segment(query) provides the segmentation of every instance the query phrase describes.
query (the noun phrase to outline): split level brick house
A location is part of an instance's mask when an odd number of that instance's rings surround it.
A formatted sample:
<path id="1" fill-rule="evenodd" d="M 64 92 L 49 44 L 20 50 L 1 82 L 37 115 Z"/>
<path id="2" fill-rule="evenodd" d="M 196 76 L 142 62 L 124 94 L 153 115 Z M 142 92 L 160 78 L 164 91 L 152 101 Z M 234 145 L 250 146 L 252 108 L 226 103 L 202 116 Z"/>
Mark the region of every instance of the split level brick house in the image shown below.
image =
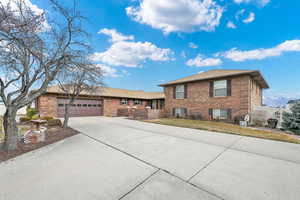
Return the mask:
<path id="1" fill-rule="evenodd" d="M 241 70 L 213 70 L 197 74 L 183 78 L 160 85 L 160 86 L 164 87 L 165 101 L 165 114 L 168 116 L 178 116 L 182 117 L 195 116 L 201 116 L 202 119 L 209 120 L 213 119 L 226 120 L 233 120 L 235 116 L 242 116 L 251 113 L 254 107 L 262 105 L 262 99 L 263 89 L 268 88 L 269 87 L 265 80 L 259 71 Z"/>
<path id="2" fill-rule="evenodd" d="M 236 116 L 250 114 L 254 107 L 262 105 L 262 99 L 263 89 L 269 88 L 267 83 L 259 71 L 247 70 L 211 70 L 159 85 L 164 88 L 164 92 L 151 92 L 128 90 L 104 87 L 100 87 L 92 94 L 83 92 L 74 103 L 71 108 L 71 116 L 118 116 L 118 110 L 125 109 L 143 109 L 147 107 L 150 109 L 159 109 L 167 117 L 184 117 L 201 116 L 202 119 L 209 120 L 214 119 L 227 120 L 231 120 Z M 64 113 L 64 107 L 67 102 L 67 96 L 60 90 L 58 86 L 53 86 L 48 88 L 47 92 L 36 100 L 36 105 L 41 115 L 48 116 L 62 117 Z"/>

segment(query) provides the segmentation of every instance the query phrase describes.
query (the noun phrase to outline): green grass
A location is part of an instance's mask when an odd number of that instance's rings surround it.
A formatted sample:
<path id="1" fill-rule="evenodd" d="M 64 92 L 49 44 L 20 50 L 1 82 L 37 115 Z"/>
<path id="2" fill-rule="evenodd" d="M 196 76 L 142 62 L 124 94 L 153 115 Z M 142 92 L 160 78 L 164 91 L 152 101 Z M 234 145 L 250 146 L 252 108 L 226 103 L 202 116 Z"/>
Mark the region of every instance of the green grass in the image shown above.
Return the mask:
<path id="1" fill-rule="evenodd" d="M 145 122 L 149 122 L 153 123 L 173 126 L 189 128 L 219 132 L 240 135 L 254 137 L 274 140 L 287 142 L 300 144 L 300 140 L 290 135 L 277 132 L 275 132 L 264 130 L 258 130 L 227 123 L 210 121 L 194 120 L 185 119 L 167 118 L 160 118 L 162 119 L 149 120 L 145 120 Z"/>

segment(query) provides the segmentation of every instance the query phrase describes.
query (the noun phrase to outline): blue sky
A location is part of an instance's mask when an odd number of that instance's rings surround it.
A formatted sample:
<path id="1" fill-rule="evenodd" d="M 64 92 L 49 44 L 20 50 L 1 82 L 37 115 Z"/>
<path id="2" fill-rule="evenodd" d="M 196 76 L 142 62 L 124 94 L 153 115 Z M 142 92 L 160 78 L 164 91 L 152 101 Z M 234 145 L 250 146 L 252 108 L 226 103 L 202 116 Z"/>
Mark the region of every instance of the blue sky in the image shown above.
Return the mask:
<path id="1" fill-rule="evenodd" d="M 290 0 L 174 0 L 162 0 L 158 1 L 148 0 L 79 0 L 78 7 L 87 18 L 87 22 L 84 26 L 91 35 L 90 41 L 94 49 L 94 54 L 90 57 L 106 71 L 105 83 L 111 87 L 152 91 L 162 91 L 158 84 L 211 69 L 247 69 L 260 70 L 269 84 L 271 88 L 265 91 L 265 96 L 300 97 L 300 7 L 300 1 Z M 41 1 L 33 0 L 31 1 L 39 7 L 46 10 L 47 6 Z M 63 0 L 67 4 L 70 0 Z"/>

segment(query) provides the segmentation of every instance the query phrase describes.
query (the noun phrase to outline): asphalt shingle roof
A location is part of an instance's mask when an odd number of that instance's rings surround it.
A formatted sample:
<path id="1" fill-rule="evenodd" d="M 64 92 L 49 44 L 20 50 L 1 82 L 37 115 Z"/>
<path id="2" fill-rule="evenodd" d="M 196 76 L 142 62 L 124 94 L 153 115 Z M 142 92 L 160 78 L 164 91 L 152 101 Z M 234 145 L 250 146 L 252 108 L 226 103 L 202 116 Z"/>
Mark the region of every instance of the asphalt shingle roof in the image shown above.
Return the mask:
<path id="1" fill-rule="evenodd" d="M 161 86 L 166 86 L 171 85 L 196 81 L 213 79 L 227 77 L 232 76 L 245 75 L 247 74 L 251 76 L 256 80 L 258 81 L 262 88 L 269 88 L 268 84 L 267 83 L 259 71 L 255 70 L 221 70 L 217 69 L 219 70 L 212 70 L 205 72 L 200 73 L 189 76 L 179 79 L 162 84 L 158 85 Z"/>
<path id="2" fill-rule="evenodd" d="M 83 95 L 95 96 L 110 97 L 115 97 L 128 98 L 147 99 L 161 99 L 165 98 L 165 96 L 163 92 L 147 92 L 140 90 L 130 90 L 114 88 L 106 87 L 96 87 L 95 91 L 91 93 L 91 92 L 84 91 L 80 94 Z M 54 85 L 47 88 L 47 93 L 64 94 L 64 90 L 63 92 L 58 85 Z"/>

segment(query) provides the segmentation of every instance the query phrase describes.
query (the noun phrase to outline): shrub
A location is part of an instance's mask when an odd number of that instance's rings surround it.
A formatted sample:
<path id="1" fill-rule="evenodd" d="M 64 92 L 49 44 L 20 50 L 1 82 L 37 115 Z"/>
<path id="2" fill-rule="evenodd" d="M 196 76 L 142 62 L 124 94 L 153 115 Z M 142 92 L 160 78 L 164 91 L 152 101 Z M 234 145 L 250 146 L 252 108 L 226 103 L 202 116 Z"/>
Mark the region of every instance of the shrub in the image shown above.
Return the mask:
<path id="1" fill-rule="evenodd" d="M 31 120 L 32 118 L 32 117 L 38 114 L 38 113 L 37 109 L 33 108 L 27 108 L 27 111 L 26 116 L 30 118 Z"/>
<path id="2" fill-rule="evenodd" d="M 52 119 L 47 122 L 48 126 L 62 126 L 62 123 L 60 119 Z"/>
<path id="3" fill-rule="evenodd" d="M 40 119 L 48 121 L 54 119 L 53 117 L 49 116 L 44 116 Z"/>
<path id="4" fill-rule="evenodd" d="M 291 108 L 291 112 L 283 112 L 283 119 L 282 126 L 284 130 L 293 132 L 294 133 L 298 135 L 300 135 L 300 101 L 295 103 L 294 103 Z"/>
<path id="5" fill-rule="evenodd" d="M 202 118 L 202 117 L 201 113 L 194 113 L 190 114 L 189 118 L 193 120 L 201 120 Z"/>
<path id="6" fill-rule="evenodd" d="M 245 116 L 241 115 L 236 116 L 234 118 L 234 122 L 235 124 L 239 124 L 241 122 L 239 121 L 244 121 Z"/>
<path id="7" fill-rule="evenodd" d="M 20 119 L 20 122 L 27 122 L 31 120 L 31 118 L 26 116 L 24 117 L 20 117 L 19 121 Z"/>
<path id="8" fill-rule="evenodd" d="M 39 117 L 38 115 L 35 115 L 31 117 L 32 120 L 36 120 L 40 118 Z"/>

